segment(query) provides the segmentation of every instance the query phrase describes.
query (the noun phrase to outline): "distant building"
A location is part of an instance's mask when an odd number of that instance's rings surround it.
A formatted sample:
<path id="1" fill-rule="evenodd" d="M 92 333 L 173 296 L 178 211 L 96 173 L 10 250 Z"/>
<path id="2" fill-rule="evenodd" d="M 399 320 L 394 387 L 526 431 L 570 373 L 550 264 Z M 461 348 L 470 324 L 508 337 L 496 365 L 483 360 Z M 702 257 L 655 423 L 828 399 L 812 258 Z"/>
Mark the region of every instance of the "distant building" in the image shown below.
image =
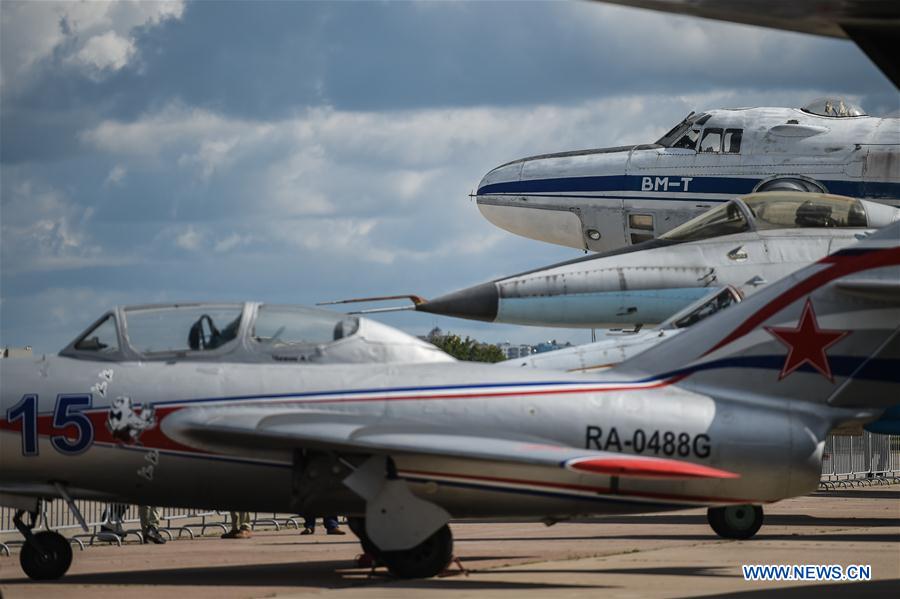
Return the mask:
<path id="1" fill-rule="evenodd" d="M 14 348 L 4 347 L 0 353 L 0 358 L 27 358 L 33 356 L 32 347 L 30 346 L 26 346 L 23 348 Z"/>
<path id="2" fill-rule="evenodd" d="M 569 347 L 572 345 L 569 341 L 564 344 L 559 344 L 555 339 L 548 341 L 539 343 L 535 347 L 534 353 L 541 353 Z"/>
<path id="3" fill-rule="evenodd" d="M 515 359 L 528 356 L 535 352 L 533 346 L 525 344 L 517 345 L 513 345 L 508 342 L 497 343 L 497 347 L 506 355 L 507 359 Z"/>

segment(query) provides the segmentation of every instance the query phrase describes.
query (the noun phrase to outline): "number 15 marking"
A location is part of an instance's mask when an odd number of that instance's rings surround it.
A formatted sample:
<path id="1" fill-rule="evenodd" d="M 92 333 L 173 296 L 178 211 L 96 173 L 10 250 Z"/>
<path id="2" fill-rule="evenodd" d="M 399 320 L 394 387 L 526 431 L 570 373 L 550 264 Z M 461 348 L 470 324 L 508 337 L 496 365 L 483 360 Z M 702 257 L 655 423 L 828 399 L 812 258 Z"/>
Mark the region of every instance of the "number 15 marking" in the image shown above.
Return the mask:
<path id="1" fill-rule="evenodd" d="M 94 430 L 92 422 L 82 411 L 92 406 L 92 396 L 88 394 L 60 394 L 57 398 L 53 419 L 53 427 L 58 430 L 75 426 L 75 438 L 71 440 L 67 434 L 59 434 L 51 436 L 50 440 L 53 447 L 62 454 L 75 455 L 86 451 L 94 440 Z M 22 456 L 39 456 L 37 421 L 38 396 L 34 394 L 26 394 L 20 402 L 8 409 L 7 418 L 9 424 L 22 419 Z"/>

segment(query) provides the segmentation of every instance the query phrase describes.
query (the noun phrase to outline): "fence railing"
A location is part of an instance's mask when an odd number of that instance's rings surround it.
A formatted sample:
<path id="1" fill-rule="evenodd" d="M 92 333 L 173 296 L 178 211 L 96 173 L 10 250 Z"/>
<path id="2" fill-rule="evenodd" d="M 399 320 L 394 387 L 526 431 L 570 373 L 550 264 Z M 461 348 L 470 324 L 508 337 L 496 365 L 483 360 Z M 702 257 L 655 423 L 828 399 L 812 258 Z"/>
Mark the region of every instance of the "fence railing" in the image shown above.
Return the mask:
<path id="1" fill-rule="evenodd" d="M 900 482 L 900 435 L 881 435 L 865 432 L 861 435 L 851 436 L 829 436 L 826 440 L 820 486 L 825 489 L 833 489 L 838 487 L 864 486 L 890 484 Z"/>
<path id="2" fill-rule="evenodd" d="M 825 446 L 820 487 L 826 489 L 842 487 L 891 484 L 900 482 L 900 435 L 878 435 L 867 433 L 857 436 L 828 436 Z M 36 530 L 55 530 L 67 535 L 72 543 L 82 548 L 99 541 L 119 545 L 130 536 L 143 540 L 137 506 L 84 500 L 76 500 L 77 504 L 89 528 L 88 533 L 84 532 L 64 501 L 43 503 Z M 162 508 L 159 514 L 160 523 L 159 530 L 168 539 L 185 537 L 192 538 L 198 533 L 203 536 L 209 528 L 224 533 L 230 528 L 230 513 L 209 510 Z M 14 510 L 0 507 L 0 555 L 10 556 L 10 546 L 20 545 L 22 540 L 13 523 Z M 252 527 L 263 526 L 299 528 L 299 516 L 293 514 L 255 513 L 251 521 Z"/>

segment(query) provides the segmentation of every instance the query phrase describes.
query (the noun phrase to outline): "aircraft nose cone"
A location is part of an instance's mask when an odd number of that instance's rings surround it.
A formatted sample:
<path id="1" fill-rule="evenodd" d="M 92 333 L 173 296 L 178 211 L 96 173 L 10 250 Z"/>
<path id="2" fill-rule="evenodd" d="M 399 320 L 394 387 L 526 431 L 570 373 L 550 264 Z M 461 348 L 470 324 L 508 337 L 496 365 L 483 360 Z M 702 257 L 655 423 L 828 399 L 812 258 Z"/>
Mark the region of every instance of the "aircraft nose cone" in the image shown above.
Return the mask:
<path id="1" fill-rule="evenodd" d="M 478 285 L 444 295 L 417 306 L 415 310 L 435 314 L 491 322 L 495 320 L 498 312 L 499 292 L 496 284 L 492 282 Z"/>
<path id="2" fill-rule="evenodd" d="M 477 201 L 481 203 L 483 196 L 497 194 L 502 194 L 511 191 L 519 180 L 522 167 L 521 161 L 515 161 L 517 162 L 501 165 L 493 169 L 484 175 L 478 185 L 476 196 Z"/>

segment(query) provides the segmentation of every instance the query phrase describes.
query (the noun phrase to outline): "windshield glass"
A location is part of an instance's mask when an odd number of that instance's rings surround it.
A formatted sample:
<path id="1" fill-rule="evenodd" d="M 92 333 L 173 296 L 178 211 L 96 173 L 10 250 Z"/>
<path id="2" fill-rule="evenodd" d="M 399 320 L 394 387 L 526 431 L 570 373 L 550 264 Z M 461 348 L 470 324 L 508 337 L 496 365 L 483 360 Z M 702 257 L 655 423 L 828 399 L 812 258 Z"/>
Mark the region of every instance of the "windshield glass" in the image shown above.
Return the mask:
<path id="1" fill-rule="evenodd" d="M 329 343 L 353 334 L 358 330 L 359 322 L 357 318 L 320 310 L 290 306 L 276 306 L 264 305 L 259 307 L 251 335 L 254 340 L 273 349 L 293 345 L 315 345 Z"/>
<path id="2" fill-rule="evenodd" d="M 748 231 L 749 226 L 740 207 L 733 200 L 698 216 L 664 234 L 659 238 L 677 241 L 695 241 Z"/>
<path id="3" fill-rule="evenodd" d="M 698 114 L 690 113 L 687 117 L 658 140 L 656 144 L 666 147 L 685 148 L 693 149 L 697 138 L 699 134 L 699 130 L 694 130 L 693 127 L 701 125 L 709 119 L 709 115 L 705 113 Z"/>
<path id="4" fill-rule="evenodd" d="M 73 346 L 75 350 L 96 352 L 102 354 L 113 354 L 117 352 L 119 348 L 115 319 L 111 314 L 81 337 Z"/>
<path id="5" fill-rule="evenodd" d="M 215 349 L 236 338 L 240 324 L 242 309 L 241 305 L 229 304 L 205 304 L 195 305 L 131 308 L 125 310 L 127 336 L 133 350 L 143 354 L 168 353 L 194 351 L 207 351 Z"/>
<path id="6" fill-rule="evenodd" d="M 670 327 L 675 328 L 683 328 L 688 327 L 739 301 L 734 292 L 730 289 L 726 288 L 704 303 L 685 315 L 675 320 Z"/>
<path id="7" fill-rule="evenodd" d="M 860 201 L 854 198 L 838 196 L 797 192 L 771 192 L 751 195 L 741 198 L 755 217 L 757 229 L 772 229 L 806 227 L 819 228 L 852 227 L 867 227 L 866 213 Z"/>

